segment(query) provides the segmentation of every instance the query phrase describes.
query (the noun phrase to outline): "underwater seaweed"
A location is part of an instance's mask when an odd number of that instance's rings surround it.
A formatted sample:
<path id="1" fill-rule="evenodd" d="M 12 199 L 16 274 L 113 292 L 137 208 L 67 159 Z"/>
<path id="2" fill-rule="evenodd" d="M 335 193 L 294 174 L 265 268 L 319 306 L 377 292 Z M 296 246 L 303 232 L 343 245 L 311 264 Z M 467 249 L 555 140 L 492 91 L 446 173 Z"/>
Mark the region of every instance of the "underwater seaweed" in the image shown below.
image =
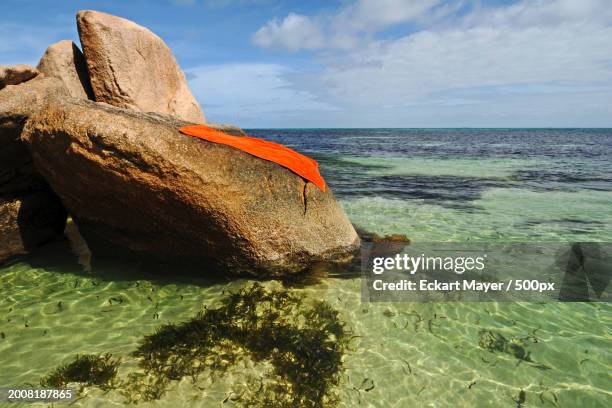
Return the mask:
<path id="1" fill-rule="evenodd" d="M 319 301 L 304 306 L 302 297 L 283 291 L 269 291 L 258 283 L 225 297 L 220 307 L 213 309 L 205 309 L 188 322 L 162 325 L 154 334 L 146 335 L 133 355 L 139 358 L 139 364 L 145 373 L 132 373 L 127 381 L 125 394 L 134 402 L 141 400 L 149 401 L 161 398 L 171 382 L 189 376 L 195 382 L 200 374 L 206 371 L 221 375 L 242 358 L 248 357 L 255 362 L 268 361 L 273 367 L 257 385 L 251 380 L 250 389 L 241 394 L 239 401 L 246 406 L 275 407 L 326 407 L 335 405 L 338 400 L 333 388 L 339 384 L 343 355 L 349 340 L 347 331 L 338 316 L 338 312 L 325 302 Z"/>
<path id="2" fill-rule="evenodd" d="M 531 357 L 531 352 L 526 349 L 530 343 L 538 343 L 539 341 L 535 335 L 536 330 L 534 330 L 532 335 L 522 338 L 512 338 L 509 340 L 499 333 L 483 329 L 479 331 L 479 346 L 484 349 L 492 353 L 500 352 L 510 355 L 517 359 L 519 363 L 525 362 L 540 370 L 547 370 L 551 369 L 549 366 L 536 363 Z"/>
<path id="3" fill-rule="evenodd" d="M 526 349 L 527 344 L 524 340 L 512 338 L 511 340 L 506 339 L 502 334 L 486 330 L 479 330 L 479 346 L 491 352 L 500 352 L 509 354 L 519 360 L 531 362 L 530 353 Z"/>
<path id="4" fill-rule="evenodd" d="M 320 408 L 333 406 L 339 401 L 334 388 L 339 385 L 344 353 L 352 338 L 335 310 L 328 303 L 321 301 L 305 302 L 302 297 L 283 290 L 268 291 L 261 285 L 256 283 L 224 298 L 218 308 L 206 308 L 188 322 L 164 324 L 153 333 L 144 337 L 132 355 L 138 359 L 140 371 L 130 372 L 125 380 L 115 380 L 120 361 L 112 359 L 111 354 L 77 356 L 73 361 L 56 369 L 40 381 L 43 386 L 61 388 L 72 382 L 97 386 L 104 390 L 117 389 L 131 403 L 161 399 L 172 382 L 187 377 L 196 383 L 200 374 L 205 372 L 212 378 L 223 375 L 240 361 L 248 358 L 257 363 L 265 363 L 272 368 L 257 381 L 250 378 L 248 389 L 241 393 L 231 392 L 232 400 L 245 406 L 291 408 L 305 407 Z"/>
<path id="5" fill-rule="evenodd" d="M 57 368 L 50 374 L 42 378 L 40 382 L 43 387 L 64 388 L 70 383 L 79 383 L 87 385 L 95 385 L 104 390 L 107 390 L 115 387 L 114 381 L 120 361 L 119 359 L 113 359 L 111 354 L 107 353 L 100 355 L 77 355 L 73 361 Z"/>

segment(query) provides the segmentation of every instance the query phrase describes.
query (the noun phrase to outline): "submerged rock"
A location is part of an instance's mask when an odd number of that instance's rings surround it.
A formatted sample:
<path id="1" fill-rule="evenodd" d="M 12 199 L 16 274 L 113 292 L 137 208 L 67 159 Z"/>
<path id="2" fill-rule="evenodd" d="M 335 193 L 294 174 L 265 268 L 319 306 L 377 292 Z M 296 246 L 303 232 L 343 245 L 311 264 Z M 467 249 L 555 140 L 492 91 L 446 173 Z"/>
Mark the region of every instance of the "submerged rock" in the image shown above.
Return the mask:
<path id="1" fill-rule="evenodd" d="M 49 46 L 38 64 L 37 68 L 42 74 L 56 78 L 61 82 L 68 92 L 71 97 L 87 99 L 94 99 L 93 90 L 92 90 L 85 60 L 83 55 L 79 48 L 71 40 L 63 40 Z"/>
<path id="2" fill-rule="evenodd" d="M 28 195 L 9 198 L 0 198 L 0 262 L 13 256 L 28 253 L 43 244 L 52 240 L 57 236 L 61 234 L 64 228 L 66 217 L 66 213 L 58 197 L 48 190 L 41 190 Z"/>
<path id="3" fill-rule="evenodd" d="M 190 262 L 201 261 L 226 272 L 273 276 L 299 272 L 313 262 L 323 260 L 343 260 L 358 247 L 360 239 L 330 190 L 323 192 L 287 169 L 228 146 L 208 142 L 179 134 L 176 120 L 166 120 L 160 115 L 149 115 L 82 100 L 73 99 L 51 103 L 31 119 L 23 133 L 30 146 L 35 164 L 68 209 L 95 255 L 95 241 L 109 242 L 134 251 Z"/>
<path id="4" fill-rule="evenodd" d="M 189 90 L 184 74 L 180 69 L 171 51 L 159 37 L 146 28 L 126 19 L 95 11 L 85 10 L 77 13 L 77 25 L 96 101 L 103 102 L 116 106 L 144 112 L 155 112 L 171 114 L 190 122 L 203 123 L 205 119 L 199 105 Z"/>
<path id="5" fill-rule="evenodd" d="M 35 68 L 29 65 L 25 64 L 20 64 L 12 66 L 4 66 L 0 65 L 0 90 L 6 86 L 11 85 L 16 85 L 27 81 L 37 76 L 38 72 Z"/>

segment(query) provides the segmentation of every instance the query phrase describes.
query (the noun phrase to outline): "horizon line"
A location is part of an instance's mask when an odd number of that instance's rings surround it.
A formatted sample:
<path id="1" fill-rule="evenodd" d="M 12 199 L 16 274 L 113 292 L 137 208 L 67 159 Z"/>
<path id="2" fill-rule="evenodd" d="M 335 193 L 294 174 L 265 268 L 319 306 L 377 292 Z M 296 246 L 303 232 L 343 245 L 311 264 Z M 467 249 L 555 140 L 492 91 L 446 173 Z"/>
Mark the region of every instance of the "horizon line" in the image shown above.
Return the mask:
<path id="1" fill-rule="evenodd" d="M 277 129 L 290 130 L 303 130 L 308 129 L 312 130 L 323 129 L 381 129 L 404 130 L 434 130 L 438 129 L 443 130 L 467 130 L 472 129 L 495 130 L 612 130 L 612 127 L 253 127 L 245 126 L 244 129 L 261 130 L 273 130 Z"/>

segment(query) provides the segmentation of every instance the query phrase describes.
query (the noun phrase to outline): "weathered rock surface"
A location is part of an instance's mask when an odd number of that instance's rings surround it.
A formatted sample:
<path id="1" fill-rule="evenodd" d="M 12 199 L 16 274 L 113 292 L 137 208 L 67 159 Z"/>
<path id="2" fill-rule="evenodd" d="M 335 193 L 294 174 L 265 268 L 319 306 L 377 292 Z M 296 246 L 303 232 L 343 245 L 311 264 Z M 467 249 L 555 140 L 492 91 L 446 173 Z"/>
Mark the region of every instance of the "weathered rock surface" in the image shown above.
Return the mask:
<path id="1" fill-rule="evenodd" d="M 92 86 L 96 101 L 103 102 L 116 106 L 144 112 L 155 112 L 171 114 L 189 122 L 203 123 L 205 119 L 199 105 L 189 90 L 184 74 L 180 69 L 171 51 L 161 39 L 149 30 L 128 20 L 101 12 L 85 10 L 77 13 L 77 24 L 81 43 L 87 64 Z"/>
<path id="2" fill-rule="evenodd" d="M 93 90 L 92 91 L 85 60 L 83 55 L 79 48 L 71 40 L 63 40 L 49 46 L 42 57 L 37 67 L 40 72 L 45 75 L 57 78 L 67 90 L 69 95 L 75 98 L 94 99 Z"/>
<path id="3" fill-rule="evenodd" d="M 0 90 L 6 86 L 11 85 L 16 85 L 29 80 L 33 78 L 38 75 L 38 71 L 33 67 L 29 65 L 25 64 L 20 64 L 12 66 L 4 66 L 0 65 Z"/>
<path id="4" fill-rule="evenodd" d="M 302 271 L 310 262 L 343 258 L 358 247 L 359 239 L 353 227 L 330 191 L 322 192 L 317 187 L 277 164 L 259 159 L 237 149 L 185 136 L 178 132 L 175 122 L 161 117 L 111 107 L 84 100 L 71 99 L 49 105 L 30 120 L 24 130 L 24 139 L 29 143 L 36 166 L 68 209 L 88 243 L 100 240 L 138 251 L 185 260 L 203 261 L 229 272 L 274 276 Z"/>
<path id="5" fill-rule="evenodd" d="M 61 234 L 66 220 L 66 214 L 57 196 L 52 193 L 42 176 L 36 171 L 28 147 L 20 138 L 23 127 L 28 118 L 40 109 L 47 98 L 51 95 L 67 96 L 65 89 L 56 79 L 39 77 L 18 85 L 9 85 L 0 91 L 0 262 L 11 256 L 25 253 Z"/>
<path id="6" fill-rule="evenodd" d="M 52 192 L 48 191 L 39 191 L 23 196 L 11 198 L 0 198 L 0 262 L 16 255 L 28 253 L 39 246 L 50 241 L 63 232 L 66 219 L 66 213 L 59 199 Z"/>
<path id="7" fill-rule="evenodd" d="M 0 91 L 0 196 L 9 196 L 18 195 L 46 188 L 46 183 L 34 168 L 31 156 L 26 145 L 21 141 L 20 136 L 25 122 L 32 114 L 40 109 L 47 98 L 52 95 L 67 97 L 66 92 L 61 83 L 53 78 L 38 77 L 30 81 L 17 85 L 8 86 Z"/>

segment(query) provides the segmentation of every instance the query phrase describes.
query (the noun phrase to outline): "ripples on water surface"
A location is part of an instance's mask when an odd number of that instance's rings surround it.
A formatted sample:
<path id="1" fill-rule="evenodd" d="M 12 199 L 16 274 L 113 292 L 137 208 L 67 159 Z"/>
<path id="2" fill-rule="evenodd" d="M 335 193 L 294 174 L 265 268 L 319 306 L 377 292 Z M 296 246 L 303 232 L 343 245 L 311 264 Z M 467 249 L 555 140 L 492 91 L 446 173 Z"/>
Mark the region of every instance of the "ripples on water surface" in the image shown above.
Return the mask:
<path id="1" fill-rule="evenodd" d="M 373 130 L 253 130 L 252 135 L 276 140 L 315 157 L 320 162 L 323 174 L 356 225 L 379 234 L 404 233 L 416 241 L 546 241 L 563 242 L 612 242 L 612 130 L 409 130 L 381 129 Z M 313 284 L 288 289 L 325 300 L 336 308 L 358 338 L 345 360 L 340 406 L 466 406 L 518 406 L 513 400 L 524 390 L 527 406 L 590 407 L 612 407 L 610 332 L 612 325 L 612 308 L 606 303 L 361 303 L 359 278 L 326 278 Z M 123 358 L 120 376 L 136 367 L 130 355 L 140 338 L 163 323 L 187 320 L 204 306 L 216 304 L 228 291 L 250 283 L 245 280 L 221 282 L 182 278 L 157 279 L 142 271 L 137 262 L 129 264 L 93 257 L 91 272 L 79 264 L 65 241 L 52 244 L 35 256 L 16 260 L 0 268 L 0 362 L 0 386 L 37 384 L 41 376 L 78 353 L 110 352 Z M 154 406 L 232 406 L 228 392 L 246 381 L 246 373 L 257 373 L 257 367 L 238 367 L 218 382 L 202 379 L 199 390 L 185 378 Z M 527 339 L 532 364 L 505 353 L 492 353 L 479 346 L 479 334 L 484 330 L 502 334 L 507 339 Z M 114 391 L 107 394 L 92 388 L 75 406 L 121 404 L 124 398 Z M 265 282 L 266 287 L 282 287 L 279 282 Z"/>

